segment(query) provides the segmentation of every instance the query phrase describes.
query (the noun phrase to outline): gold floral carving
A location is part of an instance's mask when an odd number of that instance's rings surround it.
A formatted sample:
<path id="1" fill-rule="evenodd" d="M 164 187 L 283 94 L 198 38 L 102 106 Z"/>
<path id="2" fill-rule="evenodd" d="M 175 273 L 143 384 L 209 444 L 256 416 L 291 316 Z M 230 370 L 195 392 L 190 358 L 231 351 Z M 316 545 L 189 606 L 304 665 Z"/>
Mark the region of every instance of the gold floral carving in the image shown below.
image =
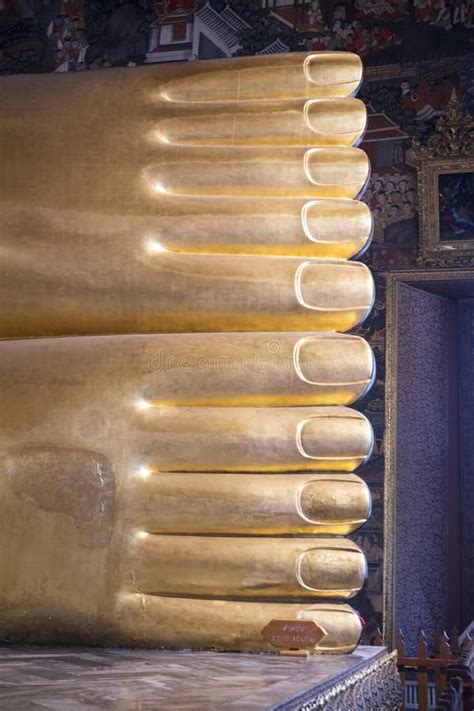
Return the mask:
<path id="1" fill-rule="evenodd" d="M 412 144 L 412 153 L 418 175 L 420 234 L 419 254 L 417 261 L 419 265 L 431 267 L 468 267 L 474 265 L 474 240 L 459 240 L 450 242 L 440 241 L 439 209 L 439 194 L 438 179 L 441 174 L 474 172 L 474 118 L 462 110 L 458 96 L 453 92 L 448 107 L 447 113 L 438 120 L 435 130 L 425 145 L 415 140 Z"/>
<path id="2" fill-rule="evenodd" d="M 416 162 L 428 159 L 455 158 L 474 156 L 474 118 L 462 110 L 457 94 L 454 91 L 448 104 L 448 111 L 438 119 L 435 132 L 431 136 L 425 145 L 415 140 L 412 145 L 413 156 Z"/>

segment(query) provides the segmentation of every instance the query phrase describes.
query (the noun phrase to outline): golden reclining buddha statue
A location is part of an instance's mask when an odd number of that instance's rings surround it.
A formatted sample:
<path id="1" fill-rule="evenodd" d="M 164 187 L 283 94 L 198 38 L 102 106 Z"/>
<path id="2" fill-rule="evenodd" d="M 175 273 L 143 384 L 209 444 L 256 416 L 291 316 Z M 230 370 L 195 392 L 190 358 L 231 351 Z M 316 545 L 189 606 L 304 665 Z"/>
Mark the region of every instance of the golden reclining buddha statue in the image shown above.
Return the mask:
<path id="1" fill-rule="evenodd" d="M 261 630 L 273 619 L 314 620 L 325 632 L 315 651 L 350 652 L 357 644 L 362 624 L 346 601 L 363 586 L 367 566 L 361 550 L 345 537 L 368 518 L 371 500 L 366 485 L 353 471 L 370 456 L 373 435 L 366 417 L 349 407 L 369 389 L 374 376 L 374 358 L 365 340 L 345 333 L 366 317 L 373 302 L 373 280 L 364 264 L 348 260 L 366 247 L 372 230 L 370 210 L 357 199 L 366 184 L 370 168 L 365 153 L 356 147 L 366 126 L 366 107 L 354 97 L 361 80 L 361 61 L 353 54 L 329 52 L 270 56 L 61 75 L 8 77 L 1 80 L 0 269 L 0 462 L 0 641 L 63 642 L 245 651 L 272 651 Z"/>

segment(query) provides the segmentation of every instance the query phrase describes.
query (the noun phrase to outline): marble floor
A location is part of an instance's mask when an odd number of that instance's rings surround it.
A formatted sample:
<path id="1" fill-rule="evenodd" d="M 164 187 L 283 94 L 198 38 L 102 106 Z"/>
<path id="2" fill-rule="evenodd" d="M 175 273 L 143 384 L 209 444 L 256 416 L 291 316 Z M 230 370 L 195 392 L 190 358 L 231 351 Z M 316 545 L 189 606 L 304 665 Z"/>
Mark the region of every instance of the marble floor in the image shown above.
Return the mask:
<path id="1" fill-rule="evenodd" d="M 314 697 L 314 689 L 326 686 L 335 675 L 340 679 L 375 659 L 381 652 L 380 648 L 361 647 L 351 655 L 293 658 L 264 655 L 225 654 L 201 652 L 174 652 L 146 650 L 81 648 L 77 647 L 32 647 L 0 645 L 0 710 L 5 711 L 53 710 L 58 711 L 136 711 L 173 709 L 177 711 L 291 711 L 301 708 L 304 701 Z"/>

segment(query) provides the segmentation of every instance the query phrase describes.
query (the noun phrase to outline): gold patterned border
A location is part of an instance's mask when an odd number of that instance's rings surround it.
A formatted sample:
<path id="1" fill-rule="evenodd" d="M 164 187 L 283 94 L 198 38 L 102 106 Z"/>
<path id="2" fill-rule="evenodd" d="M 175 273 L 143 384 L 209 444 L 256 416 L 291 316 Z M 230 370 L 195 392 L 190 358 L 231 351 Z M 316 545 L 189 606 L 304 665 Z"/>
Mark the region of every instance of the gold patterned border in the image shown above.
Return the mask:
<path id="1" fill-rule="evenodd" d="M 393 271 L 387 275 L 386 304 L 386 371 L 385 394 L 385 434 L 384 519 L 384 548 L 383 603 L 384 637 L 386 646 L 392 650 L 395 645 L 394 612 L 394 587 L 396 572 L 394 568 L 394 553 L 397 539 L 395 521 L 396 487 L 396 454 L 398 367 L 398 309 L 397 294 L 398 286 L 402 284 L 410 285 L 416 282 L 469 281 L 474 282 L 474 268 L 472 269 L 444 269 Z"/>

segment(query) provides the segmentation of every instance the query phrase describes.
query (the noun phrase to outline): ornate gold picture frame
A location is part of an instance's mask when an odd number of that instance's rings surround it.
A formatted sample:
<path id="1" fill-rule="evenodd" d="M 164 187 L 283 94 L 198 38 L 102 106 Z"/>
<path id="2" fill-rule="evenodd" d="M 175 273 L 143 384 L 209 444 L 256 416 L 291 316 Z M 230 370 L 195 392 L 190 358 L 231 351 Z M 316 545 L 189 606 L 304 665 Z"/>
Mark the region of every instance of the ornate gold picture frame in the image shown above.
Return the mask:
<path id="1" fill-rule="evenodd" d="M 439 119 L 436 129 L 427 143 L 423 145 L 417 142 L 413 143 L 413 156 L 417 170 L 418 180 L 420 232 L 419 263 L 429 266 L 474 266 L 474 119 L 462 112 L 457 95 L 453 93 L 446 114 Z"/>

